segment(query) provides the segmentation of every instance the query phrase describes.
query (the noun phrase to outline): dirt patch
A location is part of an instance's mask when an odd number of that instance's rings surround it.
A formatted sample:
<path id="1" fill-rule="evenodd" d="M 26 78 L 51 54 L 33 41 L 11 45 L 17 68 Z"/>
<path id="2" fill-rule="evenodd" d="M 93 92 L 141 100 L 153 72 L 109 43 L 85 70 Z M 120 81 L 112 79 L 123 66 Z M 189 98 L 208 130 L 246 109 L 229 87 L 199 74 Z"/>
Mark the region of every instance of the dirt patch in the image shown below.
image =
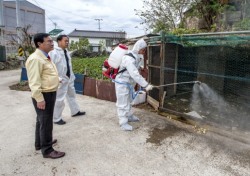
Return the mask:
<path id="1" fill-rule="evenodd" d="M 7 58 L 7 61 L 5 62 L 0 62 L 0 70 L 11 70 L 16 69 L 21 67 L 21 65 L 20 60 L 19 60 L 15 58 Z"/>
<path id="2" fill-rule="evenodd" d="M 159 112 L 153 108 L 149 103 L 141 103 L 143 104 L 133 105 L 133 107 L 134 107 L 146 110 L 152 112 Z"/>
<path id="3" fill-rule="evenodd" d="M 157 145 L 161 145 L 161 141 L 162 141 L 167 138 L 173 136 L 178 133 L 179 133 L 184 130 L 172 125 L 170 125 L 164 128 L 165 129 L 154 128 L 151 133 L 149 137 L 150 138 L 147 138 L 146 142 L 148 143 L 152 143 Z"/>
<path id="4" fill-rule="evenodd" d="M 29 84 L 28 86 L 28 81 L 22 81 L 22 82 L 9 86 L 9 87 L 11 90 L 24 91 L 30 91 Z"/>

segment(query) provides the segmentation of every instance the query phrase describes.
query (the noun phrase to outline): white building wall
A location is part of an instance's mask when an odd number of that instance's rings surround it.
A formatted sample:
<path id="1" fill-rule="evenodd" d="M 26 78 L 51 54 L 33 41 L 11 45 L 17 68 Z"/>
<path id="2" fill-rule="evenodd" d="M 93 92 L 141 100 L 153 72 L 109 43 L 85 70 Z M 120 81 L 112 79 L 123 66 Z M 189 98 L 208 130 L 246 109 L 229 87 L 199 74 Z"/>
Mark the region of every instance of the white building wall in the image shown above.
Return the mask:
<path id="1" fill-rule="evenodd" d="M 69 37 L 69 43 L 73 42 L 71 41 L 78 42 L 79 42 L 79 38 L 77 37 Z"/>
<path id="2" fill-rule="evenodd" d="M 29 32 L 35 34 L 35 33 L 44 32 L 46 31 L 45 22 L 45 11 L 40 9 L 29 7 L 22 5 L 20 5 L 20 17 L 19 15 L 20 21 L 20 27 L 26 27 L 27 25 L 31 25 L 31 27 L 29 30 Z M 3 16 L 5 27 L 5 32 L 8 33 L 16 33 L 17 22 L 16 17 L 16 4 L 14 3 L 10 4 L 6 2 L 6 4 L 4 1 L 3 6 Z"/>
<path id="3" fill-rule="evenodd" d="M 90 44 L 93 44 L 98 45 L 102 39 L 105 43 L 105 39 L 95 38 L 88 38 Z M 79 42 L 79 37 L 69 37 L 69 41 L 71 44 L 71 41 L 78 42 Z"/>
<path id="4" fill-rule="evenodd" d="M 16 24 L 17 26 L 16 19 L 16 9 L 11 7 L 4 7 L 4 12 L 3 19 L 4 17 L 5 30 L 8 31 L 15 32 L 16 30 Z"/>
<path id="5" fill-rule="evenodd" d="M 24 1 L 20 1 L 19 8 L 20 6 L 19 19 L 19 26 L 23 28 L 23 27 L 27 27 L 29 25 L 31 26 L 28 31 L 31 35 L 33 35 L 40 32 L 46 32 L 45 21 L 45 11 L 42 9 L 38 7 L 33 4 L 23 0 Z M 16 15 L 16 2 L 14 1 L 3 1 L 2 13 L 3 15 L 3 22 L 4 26 L 1 28 L 3 32 L 2 31 L 1 38 L 1 43 L 6 46 L 6 50 L 7 54 L 12 53 L 16 53 L 17 51 L 17 47 L 19 47 L 12 44 L 13 38 L 17 38 L 15 36 L 17 32 L 16 31 L 17 24 Z"/>
<path id="6" fill-rule="evenodd" d="M 97 38 L 89 38 L 89 42 L 90 44 L 94 44 L 98 45 L 99 44 L 101 40 L 102 40 L 104 39 Z M 106 40 L 104 40 L 104 41 L 105 41 Z"/>
<path id="7" fill-rule="evenodd" d="M 100 41 L 104 41 L 104 45 L 106 42 L 106 40 L 105 39 L 97 38 L 88 38 L 90 44 L 99 45 L 100 43 Z M 69 37 L 69 41 L 71 44 L 71 41 L 78 42 L 79 42 L 79 37 Z"/>

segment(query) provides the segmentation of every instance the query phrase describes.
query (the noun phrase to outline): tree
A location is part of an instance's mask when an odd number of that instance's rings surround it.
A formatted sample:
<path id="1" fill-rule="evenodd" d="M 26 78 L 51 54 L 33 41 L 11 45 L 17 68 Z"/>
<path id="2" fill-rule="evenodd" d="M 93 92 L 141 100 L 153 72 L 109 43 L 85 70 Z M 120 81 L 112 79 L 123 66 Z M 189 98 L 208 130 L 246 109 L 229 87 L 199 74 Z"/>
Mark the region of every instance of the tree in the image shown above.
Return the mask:
<path id="1" fill-rule="evenodd" d="M 104 40 L 100 40 L 99 42 L 100 48 L 101 53 L 102 52 L 106 50 L 106 44 Z"/>
<path id="2" fill-rule="evenodd" d="M 237 31 L 244 30 L 250 30 L 250 18 L 246 18 L 238 22 L 233 25 L 234 30 L 239 30 Z"/>
<path id="3" fill-rule="evenodd" d="M 83 47 L 84 49 L 88 49 L 90 45 L 89 40 L 86 38 L 80 38 L 79 41 L 79 45 Z"/>
<path id="4" fill-rule="evenodd" d="M 221 26 L 222 21 L 219 21 L 220 14 L 225 10 L 228 6 L 224 4 L 221 0 L 195 0 L 193 4 L 192 11 L 193 12 L 189 15 L 192 16 L 196 16 L 204 20 L 205 24 L 205 28 L 207 31 L 211 31 L 220 30 L 218 26 Z"/>
<path id="5" fill-rule="evenodd" d="M 193 5 L 194 0 L 144 0 L 143 3 L 143 10 L 137 10 L 135 9 L 137 15 L 143 20 L 142 24 L 146 24 L 150 30 L 151 28 L 153 32 L 158 32 L 162 30 L 166 31 L 170 31 L 179 27 L 182 27 L 182 22 L 184 18 L 184 12 L 188 9 Z"/>
<path id="6" fill-rule="evenodd" d="M 32 26 L 30 25 L 28 25 L 20 29 L 20 36 L 15 35 L 17 34 L 12 34 L 11 37 L 11 41 L 10 41 L 12 45 L 18 46 L 23 48 L 25 58 L 28 58 L 27 53 L 30 54 L 35 51 L 35 48 L 32 44 L 32 36 L 29 32 L 29 30 Z M 18 43 L 18 41 L 19 40 L 22 42 Z"/>
<path id="7" fill-rule="evenodd" d="M 77 42 L 71 41 L 70 46 L 69 44 L 69 49 L 72 50 L 74 50 L 72 56 L 79 57 L 89 57 L 90 55 L 90 51 L 89 53 L 90 48 L 90 44 L 88 39 L 86 38 L 80 38 L 78 43 L 78 40 Z"/>
<path id="8" fill-rule="evenodd" d="M 222 31 L 226 27 L 222 18 L 222 13 L 227 9 L 233 8 L 228 4 L 228 0 L 154 0 L 156 1 L 150 0 L 144 0 L 143 10 L 135 10 L 137 15 L 144 20 L 142 24 L 146 24 L 150 28 L 151 28 L 153 32 L 158 32 L 162 30 L 169 32 L 170 31 L 178 31 L 179 28 L 185 31 L 186 26 L 185 23 L 185 19 L 195 17 L 202 21 L 204 25 L 201 29 L 208 31 Z M 245 0 L 244 0 L 243 4 L 247 4 Z M 245 14 L 247 15 L 247 11 Z"/>
<path id="9" fill-rule="evenodd" d="M 250 11 L 248 9 L 250 8 L 250 4 L 249 0 L 242 0 L 239 4 L 240 4 L 241 10 L 241 19 L 233 24 L 232 26 L 233 30 L 250 30 Z"/>
<path id="10" fill-rule="evenodd" d="M 79 42 L 77 42 L 71 41 L 69 48 L 71 50 L 79 50 L 83 49 L 88 50 L 89 48 L 89 44 L 90 46 L 89 40 L 86 38 L 81 38 L 80 37 Z"/>

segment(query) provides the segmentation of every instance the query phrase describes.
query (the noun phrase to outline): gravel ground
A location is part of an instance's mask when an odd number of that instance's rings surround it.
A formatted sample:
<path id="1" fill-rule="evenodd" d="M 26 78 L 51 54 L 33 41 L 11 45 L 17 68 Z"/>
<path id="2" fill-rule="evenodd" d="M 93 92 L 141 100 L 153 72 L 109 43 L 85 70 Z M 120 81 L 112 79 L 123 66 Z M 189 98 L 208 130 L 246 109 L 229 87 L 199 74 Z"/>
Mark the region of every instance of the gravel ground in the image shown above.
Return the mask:
<path id="1" fill-rule="evenodd" d="M 67 124 L 62 126 L 54 125 L 53 135 L 59 142 L 53 146 L 55 149 L 66 152 L 66 156 L 55 160 L 42 158 L 41 152 L 35 151 L 34 146 L 35 112 L 30 99 L 30 92 L 10 90 L 9 86 L 17 83 L 20 79 L 20 70 L 13 70 L 11 71 L 1 71 L 0 94 L 0 98 L 1 102 L 0 107 L 1 114 L 0 133 L 0 172 L 1 176 L 33 176 L 37 175 L 52 176 L 95 176 L 99 175 L 104 176 L 147 176 L 151 175 L 162 176 L 245 176 L 250 175 L 250 152 L 249 145 L 227 137 L 208 131 L 204 134 L 199 134 L 192 126 L 161 116 L 154 112 L 144 109 L 138 108 L 134 108 L 135 113 L 140 119 L 140 123 L 131 123 L 134 128 L 133 132 L 125 132 L 120 130 L 116 113 L 115 103 L 96 99 L 91 97 L 81 95 L 77 95 L 77 99 L 82 110 L 87 112 L 87 116 L 74 118 L 70 117 L 69 109 L 66 104 L 64 115 Z"/>

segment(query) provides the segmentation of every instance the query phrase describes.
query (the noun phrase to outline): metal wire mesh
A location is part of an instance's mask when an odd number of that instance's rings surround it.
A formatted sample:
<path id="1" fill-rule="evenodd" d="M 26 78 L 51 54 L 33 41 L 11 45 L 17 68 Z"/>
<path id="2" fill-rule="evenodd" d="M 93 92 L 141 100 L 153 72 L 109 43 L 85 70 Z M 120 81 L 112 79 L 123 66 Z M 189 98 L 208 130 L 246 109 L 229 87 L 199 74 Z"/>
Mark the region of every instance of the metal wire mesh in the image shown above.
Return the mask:
<path id="1" fill-rule="evenodd" d="M 248 35 L 235 35 L 213 36 L 183 36 L 185 37 L 169 36 L 165 37 L 165 40 L 161 40 L 161 45 L 155 46 L 156 39 L 153 39 L 149 47 L 149 80 L 152 84 L 157 85 L 197 81 L 201 81 L 202 85 L 195 88 L 196 84 L 178 84 L 162 87 L 149 93 L 150 96 L 159 101 L 161 107 L 174 111 L 182 113 L 189 113 L 194 111 L 198 113 L 200 117 L 207 121 L 219 124 L 231 128 L 250 129 L 250 39 Z"/>

